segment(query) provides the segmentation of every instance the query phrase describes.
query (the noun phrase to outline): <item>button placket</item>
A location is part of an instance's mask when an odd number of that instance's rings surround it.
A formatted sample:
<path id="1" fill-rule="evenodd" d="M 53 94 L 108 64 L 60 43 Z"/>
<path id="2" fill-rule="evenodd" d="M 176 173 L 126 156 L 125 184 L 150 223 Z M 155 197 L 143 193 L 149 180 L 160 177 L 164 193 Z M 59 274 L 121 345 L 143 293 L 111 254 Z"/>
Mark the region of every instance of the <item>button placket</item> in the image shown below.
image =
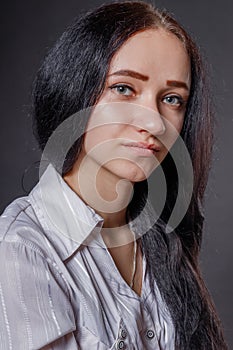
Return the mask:
<path id="1" fill-rule="evenodd" d="M 125 341 L 127 337 L 128 333 L 125 327 L 125 325 L 123 321 L 121 319 L 120 326 L 118 332 L 118 338 L 116 344 L 116 349 L 127 349 L 127 346 Z"/>

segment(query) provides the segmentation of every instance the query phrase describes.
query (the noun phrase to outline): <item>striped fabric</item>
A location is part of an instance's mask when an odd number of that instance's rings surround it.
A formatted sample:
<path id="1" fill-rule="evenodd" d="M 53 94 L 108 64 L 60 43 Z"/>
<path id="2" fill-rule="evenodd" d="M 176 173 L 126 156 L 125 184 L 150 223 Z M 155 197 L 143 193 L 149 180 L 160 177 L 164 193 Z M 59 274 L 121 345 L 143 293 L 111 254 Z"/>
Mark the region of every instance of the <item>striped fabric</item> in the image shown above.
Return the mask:
<path id="1" fill-rule="evenodd" d="M 168 311 L 155 284 L 157 298 L 155 299 L 150 290 L 146 261 L 143 257 L 143 283 L 141 296 L 137 295 L 124 280 L 117 269 L 111 256 L 102 239 L 100 232 L 104 220 L 88 206 L 75 194 L 51 165 L 49 165 L 39 182 L 28 196 L 16 200 L 7 207 L 0 219 L 0 350 L 30 350 L 35 349 L 74 350 L 78 349 L 91 350 L 123 349 L 174 350 L 174 328 Z"/>

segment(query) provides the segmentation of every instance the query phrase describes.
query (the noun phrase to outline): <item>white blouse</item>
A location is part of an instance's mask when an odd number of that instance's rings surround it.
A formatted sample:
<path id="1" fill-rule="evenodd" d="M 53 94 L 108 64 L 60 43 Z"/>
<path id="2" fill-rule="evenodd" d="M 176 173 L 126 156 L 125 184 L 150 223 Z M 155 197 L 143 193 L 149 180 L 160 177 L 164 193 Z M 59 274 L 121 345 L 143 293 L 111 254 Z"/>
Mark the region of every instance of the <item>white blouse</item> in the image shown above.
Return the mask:
<path id="1" fill-rule="evenodd" d="M 70 188 L 54 168 L 49 165 L 39 182 L 27 197 L 17 199 L 7 207 L 0 219 L 0 350 L 30 350 L 35 349 L 74 350 L 78 349 L 91 350 L 124 349 L 173 350 L 175 335 L 174 328 L 170 315 L 155 283 L 156 299 L 152 293 L 145 259 L 143 256 L 143 279 L 141 296 L 137 295 L 123 279 L 103 241 L 100 231 L 104 220 L 81 200 Z"/>

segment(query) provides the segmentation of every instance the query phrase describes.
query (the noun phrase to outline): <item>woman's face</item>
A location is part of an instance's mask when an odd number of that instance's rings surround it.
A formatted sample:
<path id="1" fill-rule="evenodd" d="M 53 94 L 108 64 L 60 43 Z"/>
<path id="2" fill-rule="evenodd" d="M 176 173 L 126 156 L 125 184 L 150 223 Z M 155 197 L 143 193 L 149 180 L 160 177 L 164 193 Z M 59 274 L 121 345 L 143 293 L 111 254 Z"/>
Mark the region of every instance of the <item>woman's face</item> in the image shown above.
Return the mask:
<path id="1" fill-rule="evenodd" d="M 190 61 L 182 43 L 176 36 L 161 29 L 150 29 L 136 34 L 126 41 L 112 59 L 106 81 L 105 88 L 89 120 L 81 157 L 85 156 L 85 160 L 89 162 L 89 170 L 91 165 L 101 168 L 102 173 L 117 177 L 119 179 L 126 179 L 132 182 L 141 181 L 148 177 L 153 170 L 165 157 L 169 149 L 176 139 L 182 128 L 187 101 L 189 96 L 190 84 Z"/>

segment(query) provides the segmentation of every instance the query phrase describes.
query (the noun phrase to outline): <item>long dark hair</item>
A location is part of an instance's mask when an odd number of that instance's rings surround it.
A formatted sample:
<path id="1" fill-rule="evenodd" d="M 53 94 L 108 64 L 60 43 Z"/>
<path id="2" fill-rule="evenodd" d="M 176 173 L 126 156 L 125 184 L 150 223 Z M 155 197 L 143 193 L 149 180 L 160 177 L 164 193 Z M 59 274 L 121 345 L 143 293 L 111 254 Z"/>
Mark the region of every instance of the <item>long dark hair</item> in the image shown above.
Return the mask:
<path id="1" fill-rule="evenodd" d="M 205 69 L 198 49 L 190 37 L 171 15 L 164 11 L 160 11 L 149 4 L 141 1 L 126 1 L 104 5 L 80 17 L 67 29 L 49 52 L 37 74 L 34 84 L 33 97 L 34 132 L 42 150 L 55 129 L 67 118 L 77 112 L 95 104 L 103 91 L 111 59 L 124 42 L 136 32 L 148 29 L 161 27 L 177 36 L 183 44 L 188 53 L 191 63 L 191 91 L 186 111 L 185 119 L 181 135 L 190 154 L 194 173 L 194 189 L 189 207 L 181 223 L 171 233 L 166 233 L 165 228 L 174 205 L 177 189 L 176 170 L 169 154 L 162 163 L 167 182 L 168 192 L 165 206 L 160 218 L 142 238 L 142 248 L 147 260 L 152 288 L 155 280 L 168 307 L 176 329 L 176 349 L 183 350 L 200 349 L 227 349 L 213 303 L 200 274 L 198 260 L 202 237 L 203 221 L 203 197 L 207 182 L 210 165 L 213 139 L 213 115 L 209 100 Z M 129 205 L 128 210 L 132 218 L 139 214 L 147 198 L 147 181 L 135 184 L 133 199 Z M 77 157 L 83 141 L 82 137 L 75 142 L 65 158 L 63 174 L 67 173 L 72 167 Z"/>

